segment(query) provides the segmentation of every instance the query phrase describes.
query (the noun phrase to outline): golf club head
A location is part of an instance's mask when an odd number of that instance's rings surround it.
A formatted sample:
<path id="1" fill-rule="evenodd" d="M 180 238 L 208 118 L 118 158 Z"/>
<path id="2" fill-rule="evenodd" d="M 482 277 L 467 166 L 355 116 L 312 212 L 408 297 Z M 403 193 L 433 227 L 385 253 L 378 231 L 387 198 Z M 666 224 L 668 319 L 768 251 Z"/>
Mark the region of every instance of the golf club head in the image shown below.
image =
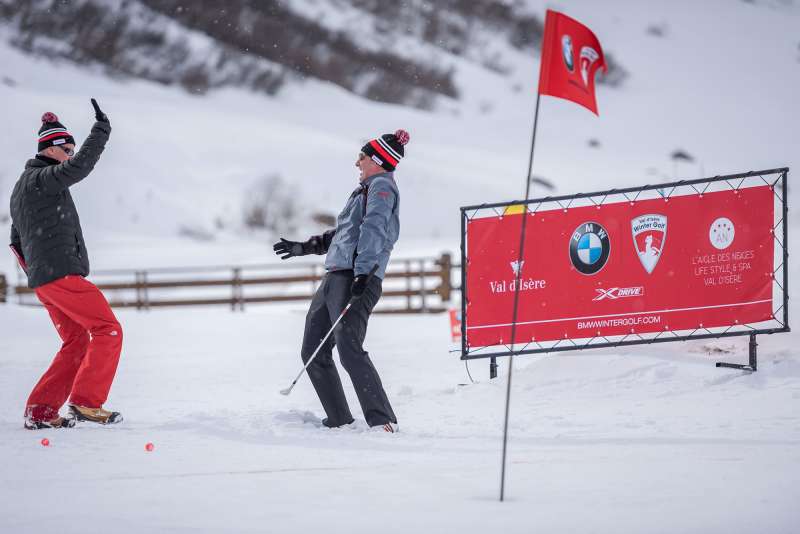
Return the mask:
<path id="1" fill-rule="evenodd" d="M 285 396 L 287 396 L 291 393 L 292 389 L 292 387 L 291 387 L 284 389 L 280 390 L 280 393 Z"/>

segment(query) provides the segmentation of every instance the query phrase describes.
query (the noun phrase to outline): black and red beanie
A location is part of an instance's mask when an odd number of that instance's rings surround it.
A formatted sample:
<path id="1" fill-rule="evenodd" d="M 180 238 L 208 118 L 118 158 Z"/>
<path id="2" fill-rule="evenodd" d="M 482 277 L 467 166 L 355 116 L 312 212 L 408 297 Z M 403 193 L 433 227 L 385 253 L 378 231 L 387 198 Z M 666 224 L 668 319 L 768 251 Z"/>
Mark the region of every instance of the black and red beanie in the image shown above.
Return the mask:
<path id="1" fill-rule="evenodd" d="M 404 156 L 404 146 L 409 142 L 410 137 L 407 131 L 401 129 L 392 134 L 385 134 L 368 142 L 362 147 L 361 152 L 370 158 L 388 172 L 394 171 L 400 161 Z"/>
<path id="2" fill-rule="evenodd" d="M 42 124 L 39 130 L 38 147 L 39 152 L 51 146 L 56 146 L 66 144 L 71 144 L 75 145 L 74 137 L 68 132 L 64 125 L 60 123 L 57 116 L 51 112 L 46 112 L 41 117 Z"/>

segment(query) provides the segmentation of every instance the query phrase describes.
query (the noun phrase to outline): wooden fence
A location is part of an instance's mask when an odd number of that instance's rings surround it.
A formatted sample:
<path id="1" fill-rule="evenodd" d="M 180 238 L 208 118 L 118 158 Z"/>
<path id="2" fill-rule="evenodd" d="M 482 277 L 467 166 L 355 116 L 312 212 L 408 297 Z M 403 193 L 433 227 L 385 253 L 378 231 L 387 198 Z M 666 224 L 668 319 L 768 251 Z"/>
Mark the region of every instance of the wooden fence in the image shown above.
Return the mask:
<path id="1" fill-rule="evenodd" d="M 306 264 L 286 262 L 278 264 L 191 268 L 162 268 L 143 270 L 110 270 L 93 272 L 90 278 L 104 293 L 112 307 L 145 310 L 161 307 L 227 305 L 233 311 L 244 310 L 245 304 L 280 302 L 309 301 L 325 273 L 320 263 Z M 445 311 L 451 301 L 453 265 L 451 255 L 444 252 L 440 257 L 403 259 L 391 261 L 384 279 L 382 297 L 376 313 L 435 313 Z M 16 286 L 11 288 L 20 305 L 39 305 L 38 301 L 21 276 Z M 0 276 L 0 303 L 5 300 L 5 277 Z"/>

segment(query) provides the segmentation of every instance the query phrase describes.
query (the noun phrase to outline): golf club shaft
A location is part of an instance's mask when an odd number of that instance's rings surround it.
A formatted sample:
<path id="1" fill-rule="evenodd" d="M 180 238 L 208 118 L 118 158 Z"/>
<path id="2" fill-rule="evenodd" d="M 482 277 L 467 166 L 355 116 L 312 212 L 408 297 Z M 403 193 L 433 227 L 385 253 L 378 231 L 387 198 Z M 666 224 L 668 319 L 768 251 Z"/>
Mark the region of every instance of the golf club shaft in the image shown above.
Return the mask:
<path id="1" fill-rule="evenodd" d="M 290 391 L 314 359 L 332 333 L 335 328 L 350 308 L 352 304 L 353 300 L 351 299 L 320 343 L 315 351 L 305 364 L 295 379 L 290 387 Z"/>
<path id="2" fill-rule="evenodd" d="M 289 394 L 297 382 L 317 355 L 338 324 L 353 304 L 361 295 L 357 296 L 352 296 L 345 307 L 331 327 L 314 352 L 305 364 L 288 389 L 280 391 L 282 394 L 287 395 Z M 369 284 L 369 283 L 380 266 L 376 263 L 369 272 L 367 278 L 366 283 Z"/>

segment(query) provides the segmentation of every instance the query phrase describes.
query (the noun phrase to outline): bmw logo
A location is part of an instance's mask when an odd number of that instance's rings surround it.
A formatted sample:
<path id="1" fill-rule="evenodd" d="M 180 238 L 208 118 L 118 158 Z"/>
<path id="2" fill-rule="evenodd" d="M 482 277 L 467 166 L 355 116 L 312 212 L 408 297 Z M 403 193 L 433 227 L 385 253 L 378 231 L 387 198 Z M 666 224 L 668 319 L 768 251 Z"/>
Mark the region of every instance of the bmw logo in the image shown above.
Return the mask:
<path id="1" fill-rule="evenodd" d="M 573 49 L 571 37 L 568 35 L 562 35 L 562 56 L 564 60 L 566 66 L 569 71 L 573 72 L 574 68 L 573 53 Z"/>
<path id="2" fill-rule="evenodd" d="M 569 252 L 572 264 L 581 274 L 591 275 L 596 274 L 606 265 L 610 252 L 610 241 L 606 229 L 596 222 L 584 222 L 575 229 L 570 240 Z"/>

